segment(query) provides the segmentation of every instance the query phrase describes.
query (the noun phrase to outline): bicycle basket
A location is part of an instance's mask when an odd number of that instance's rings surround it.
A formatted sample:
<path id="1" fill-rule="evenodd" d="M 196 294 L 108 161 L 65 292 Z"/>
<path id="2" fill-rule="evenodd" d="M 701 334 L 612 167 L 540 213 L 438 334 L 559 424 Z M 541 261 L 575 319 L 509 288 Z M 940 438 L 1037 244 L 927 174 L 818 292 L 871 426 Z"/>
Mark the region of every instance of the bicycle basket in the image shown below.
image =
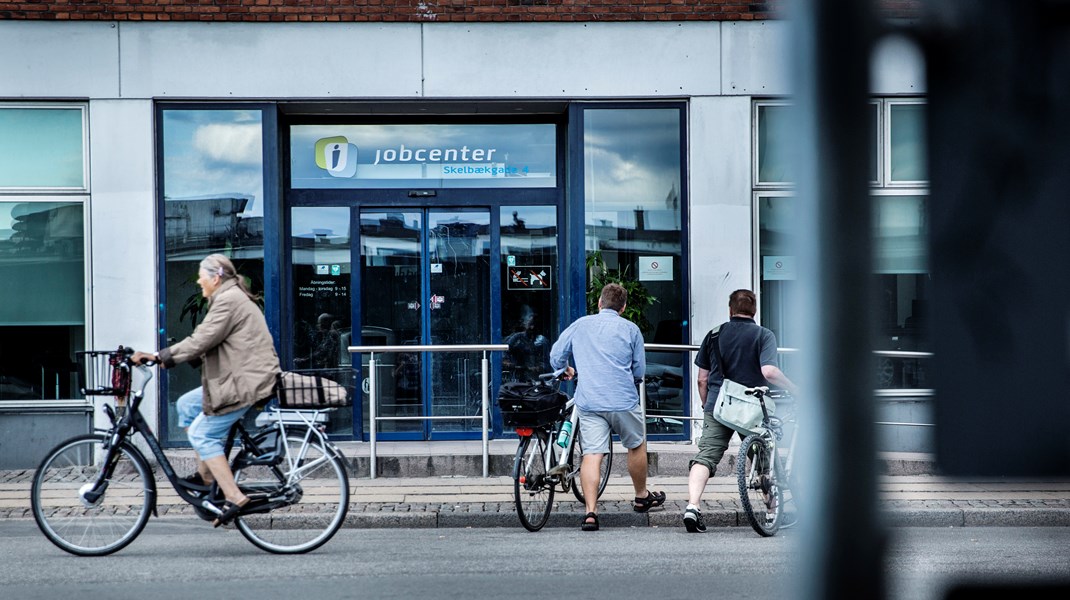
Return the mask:
<path id="1" fill-rule="evenodd" d="M 503 417 L 504 425 L 508 427 L 536 427 L 548 425 L 558 420 L 565 405 L 568 401 L 568 397 L 551 386 L 541 382 L 510 382 L 502 385 L 499 391 L 498 400 Z"/>
<path id="2" fill-rule="evenodd" d="M 129 395 L 131 380 L 131 372 L 128 366 L 122 363 L 127 353 L 121 345 L 117 350 L 99 351 L 86 351 L 76 352 L 77 371 L 79 387 L 83 395 L 90 396 L 114 396 L 119 399 L 124 399 Z"/>
<path id="3" fill-rule="evenodd" d="M 339 382 L 345 382 L 352 378 L 352 369 L 311 369 L 310 370 L 284 371 L 278 375 L 276 389 L 280 408 L 289 409 L 314 410 L 348 406 L 352 403 L 351 387 Z"/>

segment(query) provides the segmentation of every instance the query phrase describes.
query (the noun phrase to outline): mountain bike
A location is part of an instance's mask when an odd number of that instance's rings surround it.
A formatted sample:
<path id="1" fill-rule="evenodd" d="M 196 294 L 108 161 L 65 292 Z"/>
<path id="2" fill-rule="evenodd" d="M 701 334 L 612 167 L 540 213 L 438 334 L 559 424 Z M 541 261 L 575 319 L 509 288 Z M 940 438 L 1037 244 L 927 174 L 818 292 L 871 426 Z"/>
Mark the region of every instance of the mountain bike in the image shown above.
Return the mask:
<path id="1" fill-rule="evenodd" d="M 745 393 L 756 397 L 761 404 L 763 415 L 761 430 L 744 438 L 741 444 L 736 465 L 738 488 L 743 509 L 753 529 L 762 537 L 774 536 L 781 527 L 786 527 L 786 504 L 793 501 L 792 463 L 797 436 L 792 433 L 785 461 L 781 456 L 779 444 L 784 434 L 784 423 L 795 424 L 794 407 L 787 407 L 785 419 L 770 415 L 766 406 L 765 398 L 786 399 L 791 397 L 787 391 L 771 390 L 763 386 L 746 389 Z"/>
<path id="2" fill-rule="evenodd" d="M 86 396 L 113 396 L 115 406 L 104 404 L 103 409 L 112 425 L 107 429 L 71 438 L 59 444 L 45 456 L 34 476 L 31 493 L 32 513 L 41 531 L 54 545 L 73 554 L 85 556 L 107 555 L 126 547 L 141 533 L 151 514 L 157 515 L 157 486 L 152 468 L 133 440 L 140 433 L 178 497 L 191 505 L 198 516 L 210 522 L 222 513 L 224 498 L 217 485 L 198 485 L 178 476 L 140 411 L 146 386 L 152 378 L 151 361 L 136 366 L 131 359 L 133 349 L 120 346 L 117 350 L 79 352 L 79 385 Z M 309 552 L 327 542 L 341 526 L 348 511 L 349 484 L 341 453 L 329 442 L 320 423 L 326 409 L 286 411 L 287 390 L 279 388 L 278 405 L 266 409 L 269 424 L 249 432 L 239 420 L 231 429 L 224 445 L 236 481 L 250 501 L 233 521 L 237 529 L 253 544 L 268 552 L 287 554 Z M 135 390 L 135 373 L 141 380 Z"/>
<path id="3" fill-rule="evenodd" d="M 582 433 L 579 424 L 579 414 L 573 400 L 560 392 L 561 372 L 538 376 L 543 386 L 549 387 L 566 401 L 547 409 L 527 411 L 510 411 L 500 401 L 506 425 L 514 426 L 520 439 L 514 461 L 513 473 L 515 506 L 521 523 L 528 531 L 538 531 L 548 522 L 556 491 L 570 491 L 581 504 L 586 503 L 579 477 L 582 458 L 580 454 Z M 597 493 L 599 498 L 604 491 L 612 468 L 613 443 L 611 438 L 608 453 L 602 458 Z"/>

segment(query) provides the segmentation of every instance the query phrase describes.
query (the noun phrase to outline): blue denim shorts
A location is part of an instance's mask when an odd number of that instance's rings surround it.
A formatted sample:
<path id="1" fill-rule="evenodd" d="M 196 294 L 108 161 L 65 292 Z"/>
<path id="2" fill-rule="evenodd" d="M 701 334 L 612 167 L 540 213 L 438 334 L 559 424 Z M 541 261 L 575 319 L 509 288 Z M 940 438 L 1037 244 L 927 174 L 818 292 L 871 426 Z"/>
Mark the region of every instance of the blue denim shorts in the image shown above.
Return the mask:
<path id="1" fill-rule="evenodd" d="M 188 428 L 187 434 L 192 447 L 202 461 L 224 455 L 224 443 L 231 426 L 243 417 L 248 408 L 244 408 L 222 415 L 207 415 L 202 412 L 203 398 L 203 389 L 199 387 L 179 397 L 176 403 L 179 425 Z"/>

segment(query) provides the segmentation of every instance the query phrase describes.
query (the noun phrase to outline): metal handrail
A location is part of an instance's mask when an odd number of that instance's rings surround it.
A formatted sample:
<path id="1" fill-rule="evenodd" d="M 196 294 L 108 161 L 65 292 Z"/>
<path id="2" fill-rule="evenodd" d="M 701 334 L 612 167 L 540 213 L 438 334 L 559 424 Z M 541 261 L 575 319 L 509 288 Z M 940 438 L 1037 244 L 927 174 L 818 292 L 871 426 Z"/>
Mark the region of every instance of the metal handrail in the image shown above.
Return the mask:
<path id="1" fill-rule="evenodd" d="M 452 344 L 450 345 L 394 345 L 372 346 L 350 346 L 346 349 L 352 354 L 369 354 L 369 393 L 370 455 L 370 479 L 377 478 L 377 425 L 379 421 L 394 420 L 398 421 L 421 420 L 431 421 L 438 420 L 459 420 L 481 418 L 482 442 L 483 476 L 489 477 L 489 363 L 486 352 L 493 351 L 504 351 L 509 349 L 508 344 L 484 344 L 462 345 Z M 376 364 L 375 354 L 388 352 L 482 352 L 481 369 L 481 414 L 472 416 L 377 417 L 378 402 Z"/>
<path id="2" fill-rule="evenodd" d="M 437 345 L 404 345 L 350 346 L 346 349 L 352 354 L 369 354 L 369 398 L 370 478 L 377 478 L 377 431 L 379 421 L 420 421 L 482 419 L 482 442 L 483 476 L 489 477 L 489 363 L 486 352 L 509 350 L 508 344 L 441 344 Z M 381 417 L 377 415 L 378 396 L 377 391 L 376 354 L 398 352 L 482 352 L 481 371 L 481 415 L 447 416 Z M 874 395 L 878 397 L 927 397 L 935 395 L 932 389 L 875 390 Z M 698 351 L 701 346 L 692 344 L 667 344 L 645 343 L 644 351 Z M 639 385 L 639 392 L 644 423 L 648 416 L 694 421 L 703 419 L 693 416 L 658 414 L 648 415 L 646 408 L 646 385 Z M 893 358 L 925 358 L 934 356 L 932 352 L 898 351 L 873 351 L 874 355 Z M 781 347 L 777 349 L 779 354 L 790 354 L 800 352 L 797 348 Z M 931 424 L 878 422 L 877 425 L 899 425 L 934 426 Z"/>
<path id="3" fill-rule="evenodd" d="M 926 388 L 915 389 L 882 389 L 874 390 L 874 397 L 908 398 L 929 397 L 935 396 L 935 390 Z M 661 414 L 648 414 L 646 410 L 646 385 L 640 385 L 640 401 L 644 422 L 649 415 L 655 418 L 670 418 L 691 421 L 703 420 L 703 416 L 692 416 Z M 688 344 L 658 344 L 648 343 L 643 345 L 646 351 L 685 351 L 694 352 L 700 349 L 700 345 Z M 873 355 L 890 358 L 928 358 L 933 357 L 933 352 L 874 350 Z M 908 423 L 876 422 L 877 425 L 906 425 L 932 428 L 935 424 L 921 423 Z M 798 353 L 801 349 L 789 347 L 777 347 L 778 354 L 791 354 Z"/>

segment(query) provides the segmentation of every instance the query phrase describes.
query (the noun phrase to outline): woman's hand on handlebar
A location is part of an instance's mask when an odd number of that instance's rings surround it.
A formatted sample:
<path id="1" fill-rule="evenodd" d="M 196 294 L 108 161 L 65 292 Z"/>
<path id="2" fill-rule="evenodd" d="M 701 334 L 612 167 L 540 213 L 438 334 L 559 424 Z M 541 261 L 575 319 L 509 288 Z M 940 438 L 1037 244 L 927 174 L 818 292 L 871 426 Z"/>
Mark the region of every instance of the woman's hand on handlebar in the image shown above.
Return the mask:
<path id="1" fill-rule="evenodd" d="M 560 379 L 566 381 L 570 380 L 574 378 L 576 373 L 575 369 L 571 366 L 567 366 L 562 374 L 561 373 Z"/>
<path id="2" fill-rule="evenodd" d="M 156 353 L 148 353 L 139 351 L 135 351 L 131 357 L 132 362 L 137 365 L 150 364 L 155 364 L 159 362 Z"/>

